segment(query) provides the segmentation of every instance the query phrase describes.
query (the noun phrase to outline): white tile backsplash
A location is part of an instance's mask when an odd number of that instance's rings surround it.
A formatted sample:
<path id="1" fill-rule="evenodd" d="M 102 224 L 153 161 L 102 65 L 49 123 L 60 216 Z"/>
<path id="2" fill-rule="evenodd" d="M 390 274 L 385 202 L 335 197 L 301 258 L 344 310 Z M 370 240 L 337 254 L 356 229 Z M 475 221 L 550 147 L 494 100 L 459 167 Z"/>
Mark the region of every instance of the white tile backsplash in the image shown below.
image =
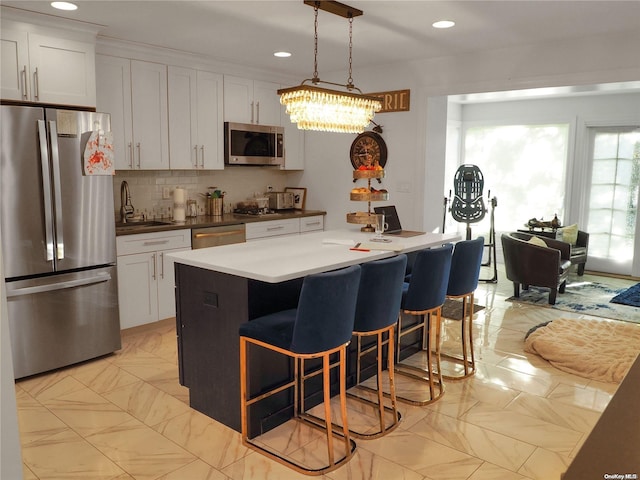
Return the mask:
<path id="1" fill-rule="evenodd" d="M 119 219 L 121 181 L 126 180 L 129 185 L 132 203 L 136 211 L 151 216 L 170 216 L 173 208 L 173 189 L 178 186 L 187 189 L 187 199 L 196 199 L 199 212 L 204 213 L 204 197 L 198 194 L 206 192 L 208 187 L 215 187 L 225 192 L 225 210 L 230 211 L 238 201 L 243 201 L 257 193 L 264 193 L 270 185 L 274 191 L 281 191 L 287 186 L 296 186 L 301 172 L 283 171 L 269 167 L 250 167 L 232 167 L 218 171 L 161 170 L 155 171 L 117 171 L 113 179 L 114 204 L 116 219 Z M 163 191 L 168 186 L 170 190 L 170 199 L 163 199 Z"/>

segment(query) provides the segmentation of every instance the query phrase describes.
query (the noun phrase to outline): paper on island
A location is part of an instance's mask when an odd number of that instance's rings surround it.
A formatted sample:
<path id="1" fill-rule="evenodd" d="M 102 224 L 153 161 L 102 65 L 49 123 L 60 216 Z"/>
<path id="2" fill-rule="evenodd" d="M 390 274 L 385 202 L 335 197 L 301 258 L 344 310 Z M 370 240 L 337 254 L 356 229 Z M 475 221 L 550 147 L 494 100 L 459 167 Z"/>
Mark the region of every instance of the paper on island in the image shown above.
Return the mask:
<path id="1" fill-rule="evenodd" d="M 364 249 L 373 250 L 392 251 L 399 252 L 404 250 L 404 246 L 397 242 L 390 242 L 381 243 L 375 242 L 368 242 L 360 243 L 359 248 Z"/>
<path id="2" fill-rule="evenodd" d="M 323 239 L 322 242 L 324 244 L 331 244 L 342 245 L 351 246 L 355 245 L 356 241 L 349 239 L 334 239 L 326 238 L 328 239 Z"/>

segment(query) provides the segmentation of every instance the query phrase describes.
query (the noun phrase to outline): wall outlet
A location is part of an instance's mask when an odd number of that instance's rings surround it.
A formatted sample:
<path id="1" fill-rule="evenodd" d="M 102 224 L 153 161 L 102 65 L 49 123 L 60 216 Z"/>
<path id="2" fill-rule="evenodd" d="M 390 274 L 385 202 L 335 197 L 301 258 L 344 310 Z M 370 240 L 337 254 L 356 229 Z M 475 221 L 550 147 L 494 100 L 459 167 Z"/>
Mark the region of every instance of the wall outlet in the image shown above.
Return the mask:
<path id="1" fill-rule="evenodd" d="M 162 198 L 165 199 L 170 199 L 170 187 L 166 187 L 165 185 L 162 190 Z"/>

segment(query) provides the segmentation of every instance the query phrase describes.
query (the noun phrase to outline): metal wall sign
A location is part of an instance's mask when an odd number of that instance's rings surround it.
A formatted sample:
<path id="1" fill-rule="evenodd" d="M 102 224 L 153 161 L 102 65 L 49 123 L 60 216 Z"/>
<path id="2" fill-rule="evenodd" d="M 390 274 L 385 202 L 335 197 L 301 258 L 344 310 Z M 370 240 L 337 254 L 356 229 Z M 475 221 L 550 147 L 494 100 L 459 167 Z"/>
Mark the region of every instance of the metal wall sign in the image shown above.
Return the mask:
<path id="1" fill-rule="evenodd" d="M 368 96 L 378 97 L 382 102 L 382 109 L 378 113 L 405 111 L 410 111 L 410 89 L 405 89 L 401 90 L 383 92 L 367 93 Z"/>

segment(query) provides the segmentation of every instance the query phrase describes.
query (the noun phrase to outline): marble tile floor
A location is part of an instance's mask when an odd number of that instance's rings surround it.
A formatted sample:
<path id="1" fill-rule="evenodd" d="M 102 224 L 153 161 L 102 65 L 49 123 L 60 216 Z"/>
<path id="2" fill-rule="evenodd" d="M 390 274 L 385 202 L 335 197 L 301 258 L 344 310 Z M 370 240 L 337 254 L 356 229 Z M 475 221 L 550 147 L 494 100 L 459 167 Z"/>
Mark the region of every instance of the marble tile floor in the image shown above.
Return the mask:
<path id="1" fill-rule="evenodd" d="M 478 366 L 476 376 L 463 381 L 447 382 L 445 397 L 427 407 L 400 405 L 403 419 L 396 431 L 376 440 L 357 440 L 356 456 L 346 465 L 321 477 L 330 480 L 374 479 L 433 480 L 559 480 L 615 391 L 616 385 L 595 382 L 559 371 L 537 356 L 523 353 L 523 336 L 528 329 L 544 321 L 556 318 L 585 317 L 544 307 L 526 306 L 505 301 L 513 291 L 501 270 L 498 284 L 480 283 L 475 301 L 487 307 L 474 316 L 474 341 Z M 25 479 L 150 480 L 296 479 L 305 477 L 242 446 L 239 434 L 189 407 L 187 389 L 179 385 L 174 319 L 123 332 L 123 349 L 112 355 L 15 383 Z M 295 458 L 321 462 L 324 452 L 316 432 L 306 430 L 296 422 L 289 422 L 259 439 Z M 458 340 L 458 322 L 445 321 L 443 337 L 444 349 L 454 348 Z M 350 423 L 366 427 L 366 411 L 350 402 Z M 585 275 L 589 279 L 623 288 L 636 282 Z M 398 389 L 416 389 L 416 383 L 398 376 Z"/>

